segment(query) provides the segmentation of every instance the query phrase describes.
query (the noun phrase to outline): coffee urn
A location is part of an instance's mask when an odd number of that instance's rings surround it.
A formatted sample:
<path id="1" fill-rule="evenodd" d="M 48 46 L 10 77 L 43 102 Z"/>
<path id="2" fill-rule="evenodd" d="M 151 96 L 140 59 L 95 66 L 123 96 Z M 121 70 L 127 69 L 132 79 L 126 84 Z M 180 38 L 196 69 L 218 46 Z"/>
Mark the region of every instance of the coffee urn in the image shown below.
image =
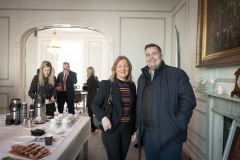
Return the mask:
<path id="1" fill-rule="evenodd" d="M 46 122 L 46 109 L 45 100 L 45 96 L 41 94 L 39 96 L 38 94 L 34 102 L 34 109 L 35 123 L 37 124 L 41 124 Z"/>
<path id="2" fill-rule="evenodd" d="M 10 119 L 11 119 L 13 124 L 15 125 L 19 125 L 21 123 L 20 118 L 20 113 L 21 103 L 21 99 L 17 98 L 13 98 L 15 99 L 12 99 L 9 107 L 10 113 Z"/>

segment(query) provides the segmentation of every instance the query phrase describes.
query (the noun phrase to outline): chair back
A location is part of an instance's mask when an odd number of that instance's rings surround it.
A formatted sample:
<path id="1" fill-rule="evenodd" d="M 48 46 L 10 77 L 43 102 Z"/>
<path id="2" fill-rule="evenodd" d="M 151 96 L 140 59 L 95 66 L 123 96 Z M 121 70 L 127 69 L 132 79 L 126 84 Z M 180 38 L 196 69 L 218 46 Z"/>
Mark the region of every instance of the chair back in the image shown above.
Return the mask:
<path id="1" fill-rule="evenodd" d="M 76 96 L 74 100 L 74 103 L 78 103 L 82 101 L 81 95 L 81 91 L 76 91 L 75 94 Z"/>

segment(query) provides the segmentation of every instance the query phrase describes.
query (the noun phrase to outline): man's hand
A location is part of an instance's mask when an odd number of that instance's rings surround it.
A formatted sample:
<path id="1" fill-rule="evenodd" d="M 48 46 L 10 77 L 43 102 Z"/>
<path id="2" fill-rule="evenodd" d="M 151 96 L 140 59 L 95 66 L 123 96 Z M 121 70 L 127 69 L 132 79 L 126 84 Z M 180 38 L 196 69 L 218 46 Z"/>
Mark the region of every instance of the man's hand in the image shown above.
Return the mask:
<path id="1" fill-rule="evenodd" d="M 57 86 L 56 89 L 58 92 L 62 91 L 62 86 Z"/>
<path id="2" fill-rule="evenodd" d="M 69 70 L 63 69 L 65 70 L 63 70 L 66 75 L 69 75 Z"/>
<path id="3" fill-rule="evenodd" d="M 131 142 L 134 142 L 136 140 L 137 136 L 137 132 L 134 132 L 134 135 L 132 135 L 131 140 Z"/>

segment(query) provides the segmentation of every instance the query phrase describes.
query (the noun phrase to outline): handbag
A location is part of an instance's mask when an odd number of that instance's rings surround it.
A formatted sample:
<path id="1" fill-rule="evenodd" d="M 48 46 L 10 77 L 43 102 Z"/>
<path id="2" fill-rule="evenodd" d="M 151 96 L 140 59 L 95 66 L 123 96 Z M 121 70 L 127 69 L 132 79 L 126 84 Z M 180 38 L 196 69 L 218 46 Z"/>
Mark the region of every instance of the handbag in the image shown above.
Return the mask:
<path id="1" fill-rule="evenodd" d="M 112 107 L 113 109 L 112 104 L 112 82 L 110 82 L 110 90 L 109 95 L 107 101 L 107 103 L 102 106 L 102 110 L 106 113 L 106 117 L 107 116 L 109 120 L 111 120 L 112 112 Z M 101 130 L 104 131 L 102 124 L 103 123 L 99 120 L 97 118 L 94 113 L 93 116 L 93 122 L 96 127 Z"/>

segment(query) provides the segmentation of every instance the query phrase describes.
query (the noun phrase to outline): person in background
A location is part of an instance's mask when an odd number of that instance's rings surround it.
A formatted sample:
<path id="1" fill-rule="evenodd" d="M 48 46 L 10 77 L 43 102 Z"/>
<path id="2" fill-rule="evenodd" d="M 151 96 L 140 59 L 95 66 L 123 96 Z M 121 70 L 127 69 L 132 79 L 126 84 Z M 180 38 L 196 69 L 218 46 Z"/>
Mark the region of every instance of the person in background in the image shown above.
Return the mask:
<path id="1" fill-rule="evenodd" d="M 148 160 L 182 160 L 182 143 L 186 141 L 187 135 L 187 127 L 193 112 L 193 110 L 196 106 L 196 99 L 187 74 L 181 69 L 166 65 L 162 58 L 163 57 L 161 49 L 158 45 L 154 44 L 145 45 L 145 57 L 147 65 L 142 69 L 142 73 L 138 80 L 136 112 L 136 124 L 138 132 L 138 148 L 143 144 L 146 158 Z"/>
<path id="2" fill-rule="evenodd" d="M 37 69 L 37 74 L 41 73 L 40 72 L 40 69 Z"/>
<path id="3" fill-rule="evenodd" d="M 70 70 L 70 66 L 68 62 L 64 62 L 63 65 L 63 71 L 58 74 L 57 79 L 57 85 L 58 83 L 57 89 L 58 93 L 57 95 L 58 111 L 59 113 L 63 113 L 64 105 L 65 101 L 67 104 L 69 114 L 70 113 L 75 114 L 74 107 L 74 103 L 75 93 L 74 84 L 78 83 L 77 82 L 77 74 L 74 72 Z"/>
<path id="4" fill-rule="evenodd" d="M 98 87 L 98 80 L 96 76 L 95 75 L 95 71 L 93 67 L 88 67 L 86 71 L 87 73 L 87 90 L 88 94 L 87 99 L 87 104 L 89 117 L 91 117 L 91 130 L 93 133 L 96 129 L 96 128 L 93 122 L 93 112 L 91 108 L 91 104 L 96 94 Z"/>
<path id="5" fill-rule="evenodd" d="M 50 62 L 48 61 L 43 61 L 40 68 L 39 69 L 39 74 L 35 75 L 33 78 L 28 94 L 32 99 L 36 99 L 37 95 L 37 94 L 41 94 L 45 95 L 46 101 L 46 102 L 50 102 L 46 104 L 46 115 L 52 116 L 54 115 L 54 111 L 56 111 L 55 104 L 55 97 L 57 93 L 56 88 L 56 79 L 54 76 L 54 74 L 52 66 Z"/>
<path id="6" fill-rule="evenodd" d="M 104 130 L 101 134 L 102 140 L 108 156 L 108 160 L 122 160 L 126 159 L 127 153 L 131 142 L 135 141 L 136 137 L 135 120 L 135 113 L 136 91 L 136 87 L 132 79 L 132 66 L 130 62 L 127 57 L 123 56 L 119 56 L 115 61 L 111 69 L 112 73 L 109 80 L 105 80 L 101 81 L 101 82 L 96 95 L 91 105 L 91 107 L 97 119 L 102 121 L 103 128 Z M 112 103 L 113 109 L 111 119 L 108 119 L 105 112 L 101 108 L 106 102 L 109 96 L 110 85 L 112 88 Z"/>

